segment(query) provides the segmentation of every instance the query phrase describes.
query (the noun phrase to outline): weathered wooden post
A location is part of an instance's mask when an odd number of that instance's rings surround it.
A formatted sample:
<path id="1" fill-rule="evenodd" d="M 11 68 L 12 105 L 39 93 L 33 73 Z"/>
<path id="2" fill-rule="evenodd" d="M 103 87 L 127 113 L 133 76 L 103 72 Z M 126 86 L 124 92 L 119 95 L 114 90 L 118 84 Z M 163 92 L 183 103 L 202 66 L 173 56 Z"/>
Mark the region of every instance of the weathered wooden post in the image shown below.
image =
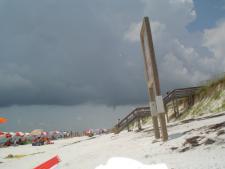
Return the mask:
<path id="1" fill-rule="evenodd" d="M 141 118 L 139 116 L 137 120 L 138 124 L 138 129 L 139 131 L 142 130 L 141 123 Z"/>
<path id="2" fill-rule="evenodd" d="M 145 75 L 147 83 L 148 90 L 150 101 L 150 103 L 149 101 L 151 113 L 155 136 L 156 139 L 160 138 L 160 135 L 158 123 L 158 117 L 160 122 L 161 128 L 161 132 L 163 141 L 164 141 L 168 140 L 167 127 L 166 125 L 165 114 L 164 106 L 163 104 L 162 97 L 160 97 L 160 87 L 157 68 L 153 43 L 150 25 L 148 17 L 144 17 L 140 34 L 141 43 L 144 57 L 145 69 Z M 159 112 L 162 111 L 164 112 Z"/>

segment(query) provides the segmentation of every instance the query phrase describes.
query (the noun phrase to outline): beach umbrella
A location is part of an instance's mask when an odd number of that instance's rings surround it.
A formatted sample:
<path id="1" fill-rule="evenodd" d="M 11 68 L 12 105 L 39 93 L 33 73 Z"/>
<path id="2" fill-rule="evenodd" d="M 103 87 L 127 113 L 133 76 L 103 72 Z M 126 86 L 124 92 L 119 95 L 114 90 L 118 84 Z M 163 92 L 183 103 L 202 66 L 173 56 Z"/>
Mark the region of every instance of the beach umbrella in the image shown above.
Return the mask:
<path id="1" fill-rule="evenodd" d="M 25 133 L 24 137 L 28 140 L 31 141 L 32 141 L 33 137 L 30 133 Z"/>
<path id="2" fill-rule="evenodd" d="M 12 137 L 13 136 L 9 133 L 5 133 L 1 135 L 0 136 L 0 144 L 3 143 L 4 143 Z"/>
<path id="3" fill-rule="evenodd" d="M 5 136 L 7 138 L 11 138 L 12 136 L 10 133 L 6 133 Z"/>
<path id="4" fill-rule="evenodd" d="M 34 136 L 38 136 L 43 134 L 41 133 L 45 132 L 41 129 L 36 129 L 32 131 L 31 132 L 30 134 Z"/>
<path id="5" fill-rule="evenodd" d="M 42 132 L 43 137 L 44 136 L 47 136 L 49 134 L 46 132 Z"/>
<path id="6" fill-rule="evenodd" d="M 0 131 L 0 136 L 5 134 L 4 133 L 4 132 Z"/>
<path id="7" fill-rule="evenodd" d="M 6 118 L 0 117 L 0 123 L 6 123 L 8 120 Z"/>
<path id="8" fill-rule="evenodd" d="M 91 137 L 94 135 L 94 130 L 92 129 L 88 129 L 86 130 L 85 131 L 85 135 Z"/>
<path id="9" fill-rule="evenodd" d="M 15 135 L 19 137 L 25 136 L 24 135 L 24 133 L 22 132 L 16 132 Z"/>
<path id="10" fill-rule="evenodd" d="M 88 129 L 84 131 L 89 134 L 94 132 L 94 130 L 92 129 Z"/>
<path id="11" fill-rule="evenodd" d="M 48 133 L 50 137 L 54 137 L 54 139 L 57 139 L 62 137 L 64 135 L 59 131 L 51 131 Z"/>
<path id="12" fill-rule="evenodd" d="M 2 145 L 3 143 L 3 145 L 9 140 L 13 137 L 12 136 L 10 133 L 4 133 L 4 135 L 0 135 L 0 145 Z"/>

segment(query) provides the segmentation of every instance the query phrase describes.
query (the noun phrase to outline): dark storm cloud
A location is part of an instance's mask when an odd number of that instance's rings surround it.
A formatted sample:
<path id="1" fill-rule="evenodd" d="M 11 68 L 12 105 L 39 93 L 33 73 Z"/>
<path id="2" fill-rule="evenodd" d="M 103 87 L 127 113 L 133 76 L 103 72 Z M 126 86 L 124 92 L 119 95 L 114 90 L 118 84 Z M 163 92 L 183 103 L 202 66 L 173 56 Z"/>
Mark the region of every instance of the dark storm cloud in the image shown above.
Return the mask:
<path id="1" fill-rule="evenodd" d="M 123 34 L 128 28 L 131 21 L 141 19 L 139 11 L 143 6 L 135 0 L 129 1 L 129 4 L 123 2 L 109 1 L 85 1 L 81 0 L 77 1 L 67 0 L 68 1 L 50 0 L 29 1 L 31 0 L 11 1 L 5 0 L 0 3 L 0 66 L 0 106 L 9 106 L 14 104 L 21 105 L 75 105 L 88 102 L 111 105 L 136 104 L 145 102 L 147 98 L 144 78 L 143 61 L 139 47 L 133 48 L 132 44 L 126 43 L 123 39 Z"/>

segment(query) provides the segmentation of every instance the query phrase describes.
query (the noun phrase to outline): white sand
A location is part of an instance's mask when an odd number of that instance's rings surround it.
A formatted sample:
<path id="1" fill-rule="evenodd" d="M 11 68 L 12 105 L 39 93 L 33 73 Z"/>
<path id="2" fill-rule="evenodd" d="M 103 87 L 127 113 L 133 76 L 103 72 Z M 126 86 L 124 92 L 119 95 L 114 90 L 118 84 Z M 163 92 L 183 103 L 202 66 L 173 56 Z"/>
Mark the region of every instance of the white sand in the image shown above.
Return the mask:
<path id="1" fill-rule="evenodd" d="M 184 132 L 193 129 L 197 129 L 200 127 L 225 121 L 225 116 L 219 117 L 177 125 L 168 128 L 170 137 L 168 142 L 161 142 L 152 143 L 154 139 L 152 131 L 149 131 L 150 128 L 145 128 L 145 130 L 141 132 L 128 132 L 124 131 L 117 135 L 110 134 L 99 136 L 93 139 L 86 137 L 74 138 L 55 141 L 55 144 L 36 147 L 29 145 L 15 147 L 1 148 L 0 153 L 0 165 L 0 169 L 30 169 L 58 154 L 62 161 L 61 161 L 58 168 L 67 169 L 94 169 L 98 166 L 104 166 L 111 157 L 124 157 L 138 161 L 144 165 L 159 164 L 164 164 L 171 169 L 219 169 L 225 168 L 225 135 L 223 135 L 216 137 L 215 133 L 209 133 L 207 137 L 220 140 L 215 143 L 210 145 L 202 145 L 182 153 L 178 152 L 178 150 L 171 150 L 170 148 L 175 146 L 181 148 L 186 138 L 197 135 L 201 135 L 204 129 L 194 130 L 185 134 L 181 134 Z M 19 159 L 4 159 L 8 154 L 19 155 L 29 155 Z M 32 154 L 34 153 L 40 153 L 38 154 Z"/>

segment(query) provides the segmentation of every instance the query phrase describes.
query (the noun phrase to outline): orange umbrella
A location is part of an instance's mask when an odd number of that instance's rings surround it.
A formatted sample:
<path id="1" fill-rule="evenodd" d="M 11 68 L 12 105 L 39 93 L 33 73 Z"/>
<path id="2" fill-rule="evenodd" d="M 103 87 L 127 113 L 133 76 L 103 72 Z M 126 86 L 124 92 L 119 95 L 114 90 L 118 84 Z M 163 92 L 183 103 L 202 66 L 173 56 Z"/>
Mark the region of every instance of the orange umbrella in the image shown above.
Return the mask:
<path id="1" fill-rule="evenodd" d="M 0 117 L 0 123 L 6 123 L 8 120 L 6 118 Z"/>

